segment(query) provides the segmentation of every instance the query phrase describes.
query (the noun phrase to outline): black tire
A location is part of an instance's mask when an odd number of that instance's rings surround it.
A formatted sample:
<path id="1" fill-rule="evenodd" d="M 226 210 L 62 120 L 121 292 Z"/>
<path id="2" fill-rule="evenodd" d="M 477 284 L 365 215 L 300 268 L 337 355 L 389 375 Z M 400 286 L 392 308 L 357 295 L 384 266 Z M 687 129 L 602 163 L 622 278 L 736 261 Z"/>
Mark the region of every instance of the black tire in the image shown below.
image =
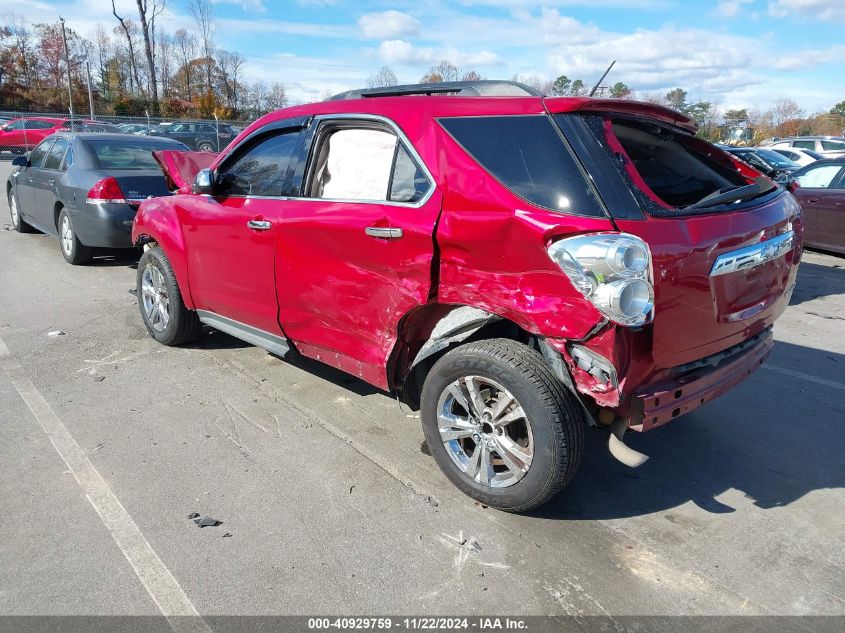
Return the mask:
<path id="1" fill-rule="evenodd" d="M 466 344 L 449 351 L 435 363 L 426 377 L 421 396 L 421 415 L 424 435 L 433 456 L 444 474 L 464 493 L 486 505 L 510 512 L 523 512 L 542 505 L 556 495 L 570 481 L 580 462 L 582 453 L 585 422 L 581 409 L 575 398 L 554 375 L 540 354 L 527 346 L 508 339 L 490 339 Z M 459 379 L 469 376 L 491 379 L 509 391 L 523 411 L 533 440 L 533 457 L 523 477 L 506 487 L 494 487 L 480 483 L 465 473 L 454 461 L 443 442 L 438 427 L 438 410 L 449 386 Z M 472 456 L 479 449 L 476 445 L 472 450 Z M 505 475 L 507 471 L 502 466 L 498 466 Z M 473 458 L 463 453 L 469 461 Z"/>
<path id="2" fill-rule="evenodd" d="M 208 141 L 203 141 L 198 144 L 198 151 L 205 152 L 212 152 L 216 150 L 212 142 Z"/>
<path id="3" fill-rule="evenodd" d="M 87 263 L 92 260 L 94 253 L 94 249 L 81 243 L 76 235 L 70 215 L 63 207 L 59 214 L 57 222 L 57 228 L 59 235 L 59 240 L 60 250 L 65 260 L 72 265 L 79 265 Z"/>
<path id="4" fill-rule="evenodd" d="M 9 205 L 11 219 L 14 230 L 20 233 L 31 233 L 35 231 L 28 223 L 23 220 L 20 214 L 20 210 L 17 202 L 15 193 L 11 189 L 8 193 L 8 207 Z"/>
<path id="5" fill-rule="evenodd" d="M 197 313 L 186 308 L 172 267 L 164 252 L 158 247 L 153 247 L 144 252 L 139 261 L 137 271 L 137 297 L 142 319 L 148 332 L 156 341 L 169 346 L 178 346 L 195 341 L 201 335 L 201 325 Z M 166 294 L 167 303 L 163 310 L 167 313 L 167 319 L 163 326 L 161 321 L 156 321 L 155 311 L 148 315 L 148 305 L 144 294 L 145 274 L 148 270 L 153 278 L 157 273 L 161 275 L 162 288 Z"/>

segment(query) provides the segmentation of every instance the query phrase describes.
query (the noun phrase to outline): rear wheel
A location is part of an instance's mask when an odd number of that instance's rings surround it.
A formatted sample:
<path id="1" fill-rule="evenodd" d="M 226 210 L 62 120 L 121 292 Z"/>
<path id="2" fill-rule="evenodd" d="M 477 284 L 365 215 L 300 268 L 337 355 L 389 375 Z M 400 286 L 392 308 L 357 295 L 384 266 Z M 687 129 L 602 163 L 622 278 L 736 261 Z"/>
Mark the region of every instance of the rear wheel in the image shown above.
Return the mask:
<path id="1" fill-rule="evenodd" d="M 208 141 L 202 141 L 198 146 L 198 150 L 204 152 L 210 152 L 214 151 L 214 147 L 212 143 Z"/>
<path id="2" fill-rule="evenodd" d="M 82 244 L 79 240 L 75 232 L 72 221 L 69 214 L 66 209 L 62 209 L 59 215 L 58 222 L 58 229 L 60 241 L 60 247 L 62 254 L 67 262 L 73 265 L 78 265 L 90 262 L 93 257 L 94 249 Z"/>
<path id="3" fill-rule="evenodd" d="M 33 232 L 34 229 L 22 219 L 18 205 L 16 195 L 13 191 L 9 191 L 8 197 L 8 201 L 13 228 L 20 233 L 28 233 Z"/>
<path id="4" fill-rule="evenodd" d="M 164 253 L 157 246 L 147 250 L 139 260 L 137 278 L 137 296 L 143 322 L 151 336 L 160 343 L 170 346 L 177 346 L 197 340 L 201 332 L 201 324 L 196 312 L 187 309 L 184 304 L 172 266 Z"/>
<path id="5" fill-rule="evenodd" d="M 487 505 L 508 511 L 527 511 L 549 501 L 570 481 L 581 459 L 584 421 L 578 404 L 547 366 L 540 354 L 524 345 L 507 339 L 491 339 L 467 344 L 450 351 L 437 361 L 426 378 L 421 399 L 423 429 L 429 449 L 443 472 L 463 492 Z"/>

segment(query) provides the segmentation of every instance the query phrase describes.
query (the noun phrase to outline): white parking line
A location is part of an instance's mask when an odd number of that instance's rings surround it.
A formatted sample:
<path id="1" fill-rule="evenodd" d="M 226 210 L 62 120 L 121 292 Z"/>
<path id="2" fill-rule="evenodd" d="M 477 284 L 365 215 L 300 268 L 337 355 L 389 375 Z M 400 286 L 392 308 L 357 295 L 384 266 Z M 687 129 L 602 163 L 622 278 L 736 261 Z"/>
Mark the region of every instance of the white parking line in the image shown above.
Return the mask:
<path id="1" fill-rule="evenodd" d="M 75 478 L 111 535 L 162 614 L 167 617 L 171 628 L 178 633 L 184 632 L 211 633 L 209 628 L 175 578 L 153 549 L 127 511 L 96 469 L 60 419 L 11 355 L 4 341 L 0 337 L 0 365 L 9 378 L 13 386 L 41 426 L 56 450 Z"/>
<path id="2" fill-rule="evenodd" d="M 767 364 L 763 364 L 762 367 L 766 369 L 784 374 L 792 377 L 799 378 L 818 384 L 840 390 L 845 390 L 845 384 L 811 375 L 801 372 Z"/>

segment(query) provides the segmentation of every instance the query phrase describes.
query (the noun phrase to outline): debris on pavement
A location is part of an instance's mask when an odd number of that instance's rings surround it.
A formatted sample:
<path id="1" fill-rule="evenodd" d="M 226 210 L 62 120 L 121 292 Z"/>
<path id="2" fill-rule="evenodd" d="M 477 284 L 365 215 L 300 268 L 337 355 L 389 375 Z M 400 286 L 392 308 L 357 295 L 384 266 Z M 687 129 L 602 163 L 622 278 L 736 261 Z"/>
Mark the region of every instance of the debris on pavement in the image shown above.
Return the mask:
<path id="1" fill-rule="evenodd" d="M 481 551 L 482 549 L 481 545 L 479 544 L 477 540 L 473 539 L 471 539 L 469 545 L 470 548 L 476 551 Z"/>
<path id="2" fill-rule="evenodd" d="M 197 516 L 192 519 L 197 526 L 201 528 L 208 527 L 215 527 L 220 525 L 224 522 L 208 516 Z"/>
<path id="3" fill-rule="evenodd" d="M 189 520 L 194 519 L 201 516 L 200 515 L 200 514 L 196 512 L 192 512 L 188 514 L 187 517 Z"/>
<path id="4" fill-rule="evenodd" d="M 225 532 L 222 537 L 224 538 L 228 538 L 232 537 L 232 534 L 229 532 Z"/>
<path id="5" fill-rule="evenodd" d="M 56 331 L 51 331 L 47 333 L 48 338 L 49 337 L 56 337 L 65 335 L 65 332 L 64 332 L 60 330 L 54 330 Z"/>
<path id="6" fill-rule="evenodd" d="M 352 494 L 353 490 L 356 486 L 357 485 L 351 485 L 349 488 L 349 494 Z"/>
<path id="7" fill-rule="evenodd" d="M 105 380 L 105 376 L 94 376 L 93 379 L 96 382 L 101 382 Z"/>

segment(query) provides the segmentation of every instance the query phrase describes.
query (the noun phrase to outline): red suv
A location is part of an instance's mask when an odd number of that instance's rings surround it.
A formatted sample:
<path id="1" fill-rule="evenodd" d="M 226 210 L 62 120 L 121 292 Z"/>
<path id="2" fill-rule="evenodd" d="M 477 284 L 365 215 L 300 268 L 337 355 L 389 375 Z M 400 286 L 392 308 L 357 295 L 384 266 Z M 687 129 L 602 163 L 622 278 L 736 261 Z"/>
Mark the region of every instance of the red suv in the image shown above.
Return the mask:
<path id="1" fill-rule="evenodd" d="M 791 193 L 694 135 L 695 123 L 679 112 L 647 103 L 589 98 L 546 98 L 508 82 L 476 82 L 355 91 L 334 100 L 275 111 L 250 125 L 219 156 L 164 152 L 157 155 L 178 195 L 143 202 L 134 220 L 133 241 L 147 246 L 138 267 L 138 297 L 142 319 L 153 338 L 173 346 L 197 339 L 204 323 L 280 355 L 298 353 L 346 371 L 419 407 L 427 443 L 440 468 L 463 492 L 487 505 L 520 512 L 544 503 L 569 482 L 579 463 L 585 426 L 607 427 L 613 453 L 633 465 L 645 458 L 620 442 L 625 429 L 645 431 L 677 418 L 734 387 L 761 365 L 773 345 L 772 324 L 788 304 L 801 254 L 802 214 Z"/>

